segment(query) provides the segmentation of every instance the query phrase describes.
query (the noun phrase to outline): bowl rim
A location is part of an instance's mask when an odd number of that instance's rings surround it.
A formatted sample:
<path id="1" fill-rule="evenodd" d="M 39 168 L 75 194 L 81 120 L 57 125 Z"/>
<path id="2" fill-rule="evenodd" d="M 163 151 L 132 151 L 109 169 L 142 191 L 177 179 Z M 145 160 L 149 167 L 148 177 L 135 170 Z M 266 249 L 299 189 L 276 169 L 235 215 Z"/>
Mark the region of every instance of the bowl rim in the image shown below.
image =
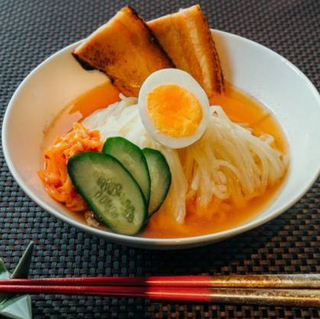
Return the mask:
<path id="1" fill-rule="evenodd" d="M 217 241 L 221 241 L 248 231 L 258 227 L 277 217 L 292 206 L 302 198 L 312 186 L 320 174 L 320 161 L 314 175 L 309 180 L 305 187 L 301 189 L 297 195 L 293 196 L 290 200 L 268 215 L 258 220 L 251 220 L 244 224 L 220 232 L 190 237 L 172 238 L 150 238 L 124 235 L 90 227 L 73 218 L 63 214 L 52 208 L 35 195 L 36 194 L 30 190 L 28 186 L 20 176 L 14 165 L 10 155 L 8 139 L 8 125 L 15 103 L 19 96 L 21 90 L 30 78 L 53 59 L 74 47 L 84 40 L 80 40 L 61 49 L 47 58 L 27 75 L 15 91 L 10 100 L 3 119 L 2 128 L 2 145 L 4 157 L 8 167 L 15 180 L 29 198 L 49 213 L 72 226 L 89 233 L 116 242 L 133 246 L 161 248 L 176 246 L 176 248 L 194 245 L 205 245 Z M 266 51 L 270 54 L 286 63 L 291 69 L 301 77 L 315 97 L 320 107 L 320 94 L 310 80 L 296 66 L 276 52 L 254 41 L 228 32 L 212 29 L 211 32 L 227 37 L 247 42 L 252 46 Z"/>

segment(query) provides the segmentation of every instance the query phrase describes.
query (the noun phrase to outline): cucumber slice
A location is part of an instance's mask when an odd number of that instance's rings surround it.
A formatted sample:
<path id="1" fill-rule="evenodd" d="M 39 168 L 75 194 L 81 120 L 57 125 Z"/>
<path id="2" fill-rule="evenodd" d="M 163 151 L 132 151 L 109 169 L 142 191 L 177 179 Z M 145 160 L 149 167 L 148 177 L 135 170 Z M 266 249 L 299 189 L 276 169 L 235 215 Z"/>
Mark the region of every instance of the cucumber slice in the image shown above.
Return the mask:
<path id="1" fill-rule="evenodd" d="M 151 183 L 150 178 L 148 167 L 146 160 L 142 151 L 138 146 L 132 143 L 126 139 L 121 137 L 112 137 L 107 139 L 103 147 L 103 153 L 109 154 L 117 159 L 129 172 L 138 183 L 144 195 L 147 204 L 149 203 L 150 193 L 150 187 Z"/>
<path id="2" fill-rule="evenodd" d="M 166 198 L 171 184 L 171 174 L 169 166 L 165 158 L 162 153 L 156 150 L 148 148 L 143 149 L 143 153 L 147 161 L 148 166 L 151 180 L 151 192 L 149 205 L 148 210 L 149 216 L 156 212 L 159 209 Z"/>
<path id="3" fill-rule="evenodd" d="M 136 234 L 143 226 L 148 216 L 147 211 L 147 206 L 145 202 L 144 197 L 138 184 L 118 160 L 106 154 L 90 152 L 85 152 L 70 158 L 67 165 L 69 174 L 76 189 L 82 196 L 90 208 L 102 222 L 116 232 L 123 234 L 130 235 Z"/>

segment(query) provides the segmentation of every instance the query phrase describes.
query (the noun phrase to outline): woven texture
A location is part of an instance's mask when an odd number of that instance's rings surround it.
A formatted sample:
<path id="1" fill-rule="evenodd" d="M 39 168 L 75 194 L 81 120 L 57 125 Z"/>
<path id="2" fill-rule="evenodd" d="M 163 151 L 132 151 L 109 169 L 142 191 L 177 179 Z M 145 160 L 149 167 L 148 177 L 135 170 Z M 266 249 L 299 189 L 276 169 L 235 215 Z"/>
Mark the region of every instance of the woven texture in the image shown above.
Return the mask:
<path id="1" fill-rule="evenodd" d="M 203 248 L 177 252 L 157 252 L 123 247 L 84 233 L 52 217 L 27 198 L 15 182 L 8 170 L 1 150 L 0 157 L 0 254 L 10 269 L 14 267 L 29 241 L 33 240 L 37 243 L 31 271 L 31 276 L 129 275 L 200 274 L 307 273 L 320 271 L 320 196 L 320 185 L 318 181 L 304 198 L 290 210 L 266 225 L 230 240 Z M 63 47 L 84 37 L 108 19 L 122 6 L 129 3 L 144 17 L 148 19 L 191 5 L 194 1 L 180 0 L 149 1 L 81 0 L 77 1 L 51 0 L 1 0 L 0 5 L 0 109 L 1 123 L 8 101 L 19 84 L 28 73 L 47 57 Z M 318 0 L 230 0 L 200 1 L 212 27 L 244 36 L 260 43 L 278 52 L 293 62 L 320 88 L 320 4 Z M 288 307 L 270 307 L 185 303 L 157 302 L 139 299 L 39 295 L 33 297 L 34 318 L 235 318 L 318 318 L 320 314 L 318 309 Z"/>

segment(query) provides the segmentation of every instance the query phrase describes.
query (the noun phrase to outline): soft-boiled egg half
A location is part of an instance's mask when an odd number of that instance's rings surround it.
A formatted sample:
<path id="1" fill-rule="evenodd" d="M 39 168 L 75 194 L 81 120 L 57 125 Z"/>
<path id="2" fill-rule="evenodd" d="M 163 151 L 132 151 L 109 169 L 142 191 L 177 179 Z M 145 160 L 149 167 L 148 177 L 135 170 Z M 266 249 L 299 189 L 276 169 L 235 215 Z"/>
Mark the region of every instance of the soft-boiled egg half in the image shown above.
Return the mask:
<path id="1" fill-rule="evenodd" d="M 140 89 L 138 101 L 140 115 L 145 128 L 156 141 L 170 148 L 182 148 L 190 145 L 197 141 L 203 134 L 207 127 L 209 119 L 209 101 L 207 95 L 200 85 L 191 75 L 184 71 L 177 69 L 162 69 L 151 74 L 145 81 Z"/>

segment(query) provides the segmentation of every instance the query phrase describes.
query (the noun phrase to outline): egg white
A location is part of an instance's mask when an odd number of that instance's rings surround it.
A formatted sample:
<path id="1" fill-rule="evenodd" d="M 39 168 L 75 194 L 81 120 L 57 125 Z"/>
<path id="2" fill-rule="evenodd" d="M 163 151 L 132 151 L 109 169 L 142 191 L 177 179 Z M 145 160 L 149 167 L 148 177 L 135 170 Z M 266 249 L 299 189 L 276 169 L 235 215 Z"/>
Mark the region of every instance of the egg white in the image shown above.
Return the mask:
<path id="1" fill-rule="evenodd" d="M 205 92 L 198 82 L 187 72 L 177 69 L 162 69 L 151 74 L 144 82 L 140 90 L 138 99 L 139 111 L 141 119 L 146 129 L 153 138 L 164 146 L 174 149 L 183 148 L 192 144 L 201 138 L 207 127 L 209 119 L 209 101 Z M 162 133 L 155 126 L 147 108 L 147 97 L 148 93 L 158 86 L 163 85 L 169 85 L 171 84 L 177 85 L 185 89 L 194 94 L 194 95 L 199 101 L 202 108 L 203 117 L 197 129 L 191 136 L 183 137 L 173 137 Z"/>

